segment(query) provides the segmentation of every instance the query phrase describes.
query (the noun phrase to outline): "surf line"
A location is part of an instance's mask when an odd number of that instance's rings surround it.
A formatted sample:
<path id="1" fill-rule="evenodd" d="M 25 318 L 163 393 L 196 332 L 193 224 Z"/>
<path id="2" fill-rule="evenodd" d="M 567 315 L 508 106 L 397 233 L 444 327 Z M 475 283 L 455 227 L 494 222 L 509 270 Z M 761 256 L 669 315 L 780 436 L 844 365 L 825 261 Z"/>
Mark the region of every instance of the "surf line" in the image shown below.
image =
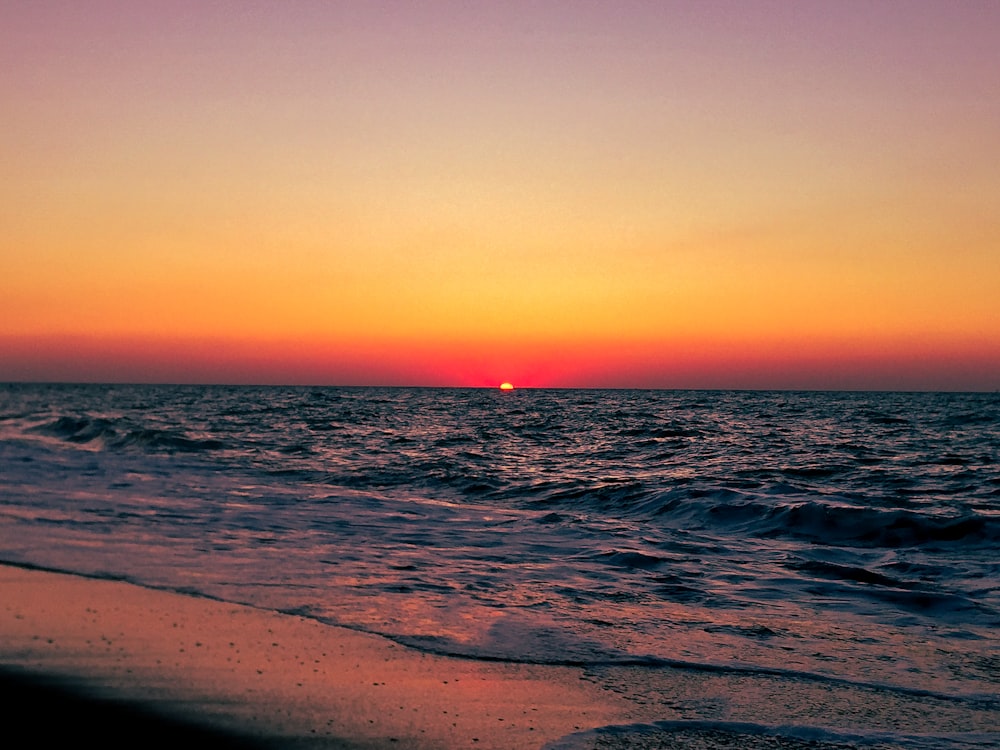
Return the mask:
<path id="1" fill-rule="evenodd" d="M 767 725 L 750 723 L 701 720 L 665 720 L 656 722 L 605 726 L 574 733 L 544 745 L 540 750 L 584 750 L 593 746 L 592 741 L 600 737 L 626 737 L 630 735 L 642 735 L 710 732 L 723 733 L 733 736 L 762 736 L 797 740 L 842 746 L 848 744 L 858 747 L 884 745 L 920 748 L 926 748 L 928 741 L 941 750 L 963 750 L 970 747 L 994 747 L 1000 739 L 1000 733 L 984 732 L 940 734 L 906 734 L 886 732 L 861 733 L 855 732 L 843 732 L 827 728 L 807 725 Z"/>

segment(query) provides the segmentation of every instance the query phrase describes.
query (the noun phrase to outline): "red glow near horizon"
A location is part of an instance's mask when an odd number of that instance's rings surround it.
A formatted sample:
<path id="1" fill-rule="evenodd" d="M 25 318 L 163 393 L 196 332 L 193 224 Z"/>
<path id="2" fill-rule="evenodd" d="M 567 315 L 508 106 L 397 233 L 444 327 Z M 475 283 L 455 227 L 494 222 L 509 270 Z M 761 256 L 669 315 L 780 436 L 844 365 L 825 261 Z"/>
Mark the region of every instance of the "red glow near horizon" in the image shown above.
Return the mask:
<path id="1" fill-rule="evenodd" d="M 521 387 L 780 388 L 996 390 L 1000 386 L 999 141 L 997 133 L 1000 3 L 924 3 L 912 14 L 889 5 L 747 2 L 735 13 L 715 3 L 590 4 L 578 14 L 544 2 L 457 13 L 451 4 L 309 3 L 234 15 L 212 4 L 133 4 L 127 13 L 109 3 L 79 11 L 49 3 L 10 3 L 0 26 L 0 96 L 6 117 L 1 142 L 0 380 L 359 384 L 497 387 L 504 379 Z"/>
<path id="2" fill-rule="evenodd" d="M 67 337 L 0 338 L 0 381 L 131 382 L 305 385 L 365 385 L 497 387 L 499 370 L 517 375 L 501 382 L 528 388 L 560 387 L 725 389 L 886 390 L 996 390 L 1000 384 L 1000 350 L 974 344 L 940 346 L 852 347 L 847 345 L 786 349 L 780 347 L 663 345 L 656 347 L 606 345 L 596 352 L 583 345 L 528 349 L 518 358 L 509 351 L 475 351 L 468 347 L 344 347 L 297 344 L 208 341 L 112 341 Z"/>

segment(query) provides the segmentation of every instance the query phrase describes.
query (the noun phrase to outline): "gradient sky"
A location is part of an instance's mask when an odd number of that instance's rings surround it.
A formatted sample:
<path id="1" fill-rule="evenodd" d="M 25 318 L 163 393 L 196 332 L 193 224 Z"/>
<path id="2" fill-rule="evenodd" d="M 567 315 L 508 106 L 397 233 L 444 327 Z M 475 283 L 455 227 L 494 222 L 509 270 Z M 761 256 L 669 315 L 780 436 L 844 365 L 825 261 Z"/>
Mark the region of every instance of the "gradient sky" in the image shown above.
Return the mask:
<path id="1" fill-rule="evenodd" d="M 51 2 L 3 2 L 0 22 L 0 379 L 373 384 L 694 387 L 852 388 L 994 390 L 1000 386 L 1000 10 L 998 2 L 360 2 Z"/>

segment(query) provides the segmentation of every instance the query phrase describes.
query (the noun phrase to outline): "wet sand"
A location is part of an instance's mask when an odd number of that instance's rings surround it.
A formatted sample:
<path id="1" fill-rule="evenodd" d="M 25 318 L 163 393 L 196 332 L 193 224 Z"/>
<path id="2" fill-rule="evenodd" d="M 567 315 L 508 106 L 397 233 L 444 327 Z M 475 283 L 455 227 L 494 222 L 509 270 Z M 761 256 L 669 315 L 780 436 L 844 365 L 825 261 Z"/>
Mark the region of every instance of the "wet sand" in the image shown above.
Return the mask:
<path id="1" fill-rule="evenodd" d="M 421 748 L 537 748 L 566 734 L 627 719 L 626 703 L 587 681 L 575 668 L 488 663 L 423 654 L 374 635 L 323 625 L 307 619 L 110 581 L 0 565 L 0 684 L 14 716 L 26 716 L 32 704 L 53 719 L 43 729 L 77 741 L 93 733 L 107 747 L 134 742 L 138 731 L 155 731 L 197 746 L 219 746 L 221 736 L 230 747 Z"/>

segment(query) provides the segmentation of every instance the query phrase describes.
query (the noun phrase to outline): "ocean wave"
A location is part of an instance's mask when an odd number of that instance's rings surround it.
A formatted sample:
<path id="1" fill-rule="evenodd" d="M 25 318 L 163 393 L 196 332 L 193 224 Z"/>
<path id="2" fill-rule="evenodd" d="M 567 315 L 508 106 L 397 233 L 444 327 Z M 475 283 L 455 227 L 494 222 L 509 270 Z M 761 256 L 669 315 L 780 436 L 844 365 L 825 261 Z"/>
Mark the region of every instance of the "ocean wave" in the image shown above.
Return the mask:
<path id="1" fill-rule="evenodd" d="M 949 589 L 947 582 L 930 582 L 893 577 L 862 567 L 815 560 L 787 562 L 788 569 L 805 574 L 810 593 L 830 601 L 847 599 L 864 600 L 899 611 L 932 616 L 941 623 L 958 618 L 964 621 L 970 618 L 987 627 L 1000 627 L 1000 614 L 975 597 L 972 593 Z"/>
<path id="2" fill-rule="evenodd" d="M 757 533 L 762 536 L 792 535 L 822 544 L 863 544 L 867 546 L 894 548 L 947 544 L 993 545 L 1000 541 L 1000 519 L 971 513 L 955 516 L 936 515 L 901 509 L 892 510 L 864 507 L 830 505 L 816 500 L 781 505 L 766 512 Z"/>
<path id="3" fill-rule="evenodd" d="M 176 430 L 135 427 L 123 421 L 99 417 L 92 418 L 82 417 L 61 416 L 54 420 L 31 428 L 29 432 L 59 439 L 72 444 L 92 446 L 111 451 L 135 450 L 149 452 L 197 452 L 219 450 L 227 446 L 224 441 L 213 438 L 194 438 Z"/>
<path id="4" fill-rule="evenodd" d="M 87 443 L 108 436 L 117 436 L 117 432 L 114 427 L 112 421 L 104 418 L 79 418 L 67 416 L 61 416 L 53 421 L 28 429 L 31 432 L 57 438 L 73 443 Z"/>
<path id="5" fill-rule="evenodd" d="M 900 508 L 883 508 L 848 504 L 822 497 L 752 494 L 724 488 L 695 490 L 678 488 L 661 493 L 653 493 L 642 501 L 632 504 L 632 512 L 646 514 L 669 526 L 728 534 L 736 533 L 759 538 L 788 538 L 828 546 L 859 546 L 897 549 L 940 545 L 991 546 L 1000 543 L 1000 517 L 971 511 L 953 515 Z"/>
<path id="6" fill-rule="evenodd" d="M 877 586 L 905 589 L 913 588 L 914 584 L 905 580 L 894 578 L 860 567 L 813 560 L 790 563 L 788 567 L 817 576 Z"/>

